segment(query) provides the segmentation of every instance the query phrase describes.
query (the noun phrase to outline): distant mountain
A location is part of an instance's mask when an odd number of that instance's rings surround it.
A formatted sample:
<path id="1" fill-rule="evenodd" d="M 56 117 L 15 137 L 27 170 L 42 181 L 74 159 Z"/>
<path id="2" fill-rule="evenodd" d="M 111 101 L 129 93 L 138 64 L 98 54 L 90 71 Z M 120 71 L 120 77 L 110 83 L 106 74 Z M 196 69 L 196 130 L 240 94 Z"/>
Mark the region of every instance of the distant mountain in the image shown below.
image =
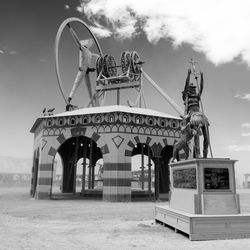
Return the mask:
<path id="1" fill-rule="evenodd" d="M 31 174 L 32 168 L 32 159 L 27 159 L 17 158 L 5 156 L 0 156 L 0 173 L 10 173 L 27 174 Z"/>

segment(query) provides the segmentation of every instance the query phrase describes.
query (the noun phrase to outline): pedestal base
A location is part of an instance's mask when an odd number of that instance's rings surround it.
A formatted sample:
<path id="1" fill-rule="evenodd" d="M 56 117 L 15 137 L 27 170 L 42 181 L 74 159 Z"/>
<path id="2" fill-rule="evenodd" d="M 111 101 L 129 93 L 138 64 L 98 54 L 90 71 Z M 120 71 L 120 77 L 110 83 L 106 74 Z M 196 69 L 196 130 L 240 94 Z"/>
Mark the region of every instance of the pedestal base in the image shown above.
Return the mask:
<path id="1" fill-rule="evenodd" d="M 189 240 L 204 240 L 227 239 L 246 238 L 250 238 L 250 214 L 216 215 L 201 215 L 188 213 L 171 208 L 168 206 L 155 206 L 155 218 L 156 222 L 164 223 L 162 225 L 168 225 L 172 227 L 189 235 Z"/>

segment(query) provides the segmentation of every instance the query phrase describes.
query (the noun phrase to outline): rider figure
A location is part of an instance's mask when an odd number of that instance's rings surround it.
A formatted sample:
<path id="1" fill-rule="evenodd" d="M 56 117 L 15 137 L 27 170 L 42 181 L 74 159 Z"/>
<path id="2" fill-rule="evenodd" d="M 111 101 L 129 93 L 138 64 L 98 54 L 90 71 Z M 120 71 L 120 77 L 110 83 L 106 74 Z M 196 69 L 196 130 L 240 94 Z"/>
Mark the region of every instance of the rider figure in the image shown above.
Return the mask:
<path id="1" fill-rule="evenodd" d="M 184 91 L 182 93 L 182 97 L 184 102 L 185 108 L 185 115 L 187 115 L 187 122 L 190 122 L 190 125 L 194 127 L 198 131 L 199 131 L 201 127 L 204 138 L 203 145 L 203 158 L 207 158 L 208 148 L 208 139 L 207 128 L 205 128 L 209 125 L 208 120 L 205 115 L 201 112 L 200 107 L 200 102 L 201 96 L 203 89 L 203 74 L 201 71 L 200 76 L 200 84 L 198 93 L 197 94 L 196 85 L 195 87 L 193 83 L 190 83 L 191 68 L 190 70 L 189 68 L 188 73 L 186 80 Z M 199 159 L 200 155 L 199 136 L 199 132 L 195 135 L 194 139 L 195 143 L 195 153 L 194 157 Z M 196 81 L 197 80 L 197 76 L 195 76 Z"/>
<path id="2" fill-rule="evenodd" d="M 70 110 L 72 106 L 70 103 L 74 94 L 76 90 L 84 79 L 86 83 L 90 98 L 92 98 L 92 94 L 91 85 L 88 72 L 92 72 L 96 70 L 94 68 L 90 68 L 92 56 L 96 56 L 96 54 L 94 54 L 89 50 L 92 45 L 93 45 L 93 41 L 92 39 L 80 40 L 70 25 L 71 24 L 67 24 L 68 27 L 70 31 L 75 42 L 79 49 L 79 63 L 78 72 L 75 79 L 74 83 L 68 98 L 68 105 L 66 106 L 66 110 Z"/>
<path id="3" fill-rule="evenodd" d="M 184 102 L 185 108 L 185 113 L 190 115 L 190 113 L 196 112 L 200 111 L 200 106 L 199 104 L 201 96 L 203 89 L 203 73 L 201 72 L 200 84 L 199 93 L 197 93 L 196 88 L 193 83 L 190 83 L 190 81 L 191 69 L 188 70 L 188 74 L 187 76 L 184 90 L 182 93 L 182 97 Z"/>
<path id="4" fill-rule="evenodd" d="M 90 67 L 89 69 L 89 67 L 91 63 L 92 54 L 89 49 L 92 45 L 93 44 L 93 40 L 91 39 L 87 39 L 89 40 L 84 40 L 80 41 L 81 48 L 80 46 L 79 51 L 79 63 L 78 72 L 75 79 L 74 83 L 69 96 L 68 99 L 69 104 L 76 90 L 79 86 L 86 74 L 88 74 L 88 72 L 93 71 Z"/>

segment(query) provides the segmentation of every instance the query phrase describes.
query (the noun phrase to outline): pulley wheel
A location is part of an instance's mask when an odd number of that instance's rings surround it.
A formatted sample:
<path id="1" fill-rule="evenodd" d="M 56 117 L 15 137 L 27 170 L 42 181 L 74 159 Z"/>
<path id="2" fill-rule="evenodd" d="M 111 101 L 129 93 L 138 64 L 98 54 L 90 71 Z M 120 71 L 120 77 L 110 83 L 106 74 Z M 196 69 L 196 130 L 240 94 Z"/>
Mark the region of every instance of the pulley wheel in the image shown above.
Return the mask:
<path id="1" fill-rule="evenodd" d="M 102 58 L 101 62 L 102 64 L 102 70 L 103 68 L 102 74 L 106 77 L 108 78 L 109 77 L 107 65 L 107 59 L 108 55 L 104 55 Z"/>
<path id="2" fill-rule="evenodd" d="M 134 80 L 137 81 L 140 79 L 141 69 L 140 59 L 139 54 L 135 51 L 134 50 L 131 54 L 131 71 L 134 75 Z"/>
<path id="3" fill-rule="evenodd" d="M 140 72 L 141 65 L 139 64 L 140 60 L 139 54 L 135 51 L 134 51 L 131 53 L 132 71 L 134 74 L 139 74 Z"/>
<path id="4" fill-rule="evenodd" d="M 125 51 L 123 53 L 122 51 L 121 58 L 121 63 L 122 73 L 127 73 L 128 69 L 129 69 L 131 60 L 130 53 L 131 52 Z"/>
<path id="5" fill-rule="evenodd" d="M 115 76 L 117 75 L 117 71 L 115 59 L 112 55 L 108 55 L 105 59 L 106 60 L 106 64 L 107 70 L 109 77 Z"/>

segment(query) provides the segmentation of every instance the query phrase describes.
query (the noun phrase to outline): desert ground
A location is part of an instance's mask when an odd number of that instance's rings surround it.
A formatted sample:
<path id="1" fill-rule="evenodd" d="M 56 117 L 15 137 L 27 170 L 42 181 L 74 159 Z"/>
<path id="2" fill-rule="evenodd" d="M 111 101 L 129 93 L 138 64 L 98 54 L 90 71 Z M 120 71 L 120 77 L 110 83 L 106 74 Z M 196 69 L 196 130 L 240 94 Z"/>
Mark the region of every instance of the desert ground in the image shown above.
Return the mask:
<path id="1" fill-rule="evenodd" d="M 250 249 L 250 239 L 217 240 L 211 241 L 190 241 L 187 236 L 180 233 L 176 233 L 170 228 L 155 224 L 154 219 L 154 206 L 158 204 L 164 205 L 164 202 L 154 202 L 146 201 L 126 203 L 113 203 L 96 200 L 84 200 L 80 199 L 62 200 L 34 200 L 29 195 L 29 187 L 2 188 L 0 190 L 0 249 L 44 249 L 149 249 L 214 249 Z M 242 213 L 250 213 L 250 190 L 243 189 L 239 190 Z"/>

